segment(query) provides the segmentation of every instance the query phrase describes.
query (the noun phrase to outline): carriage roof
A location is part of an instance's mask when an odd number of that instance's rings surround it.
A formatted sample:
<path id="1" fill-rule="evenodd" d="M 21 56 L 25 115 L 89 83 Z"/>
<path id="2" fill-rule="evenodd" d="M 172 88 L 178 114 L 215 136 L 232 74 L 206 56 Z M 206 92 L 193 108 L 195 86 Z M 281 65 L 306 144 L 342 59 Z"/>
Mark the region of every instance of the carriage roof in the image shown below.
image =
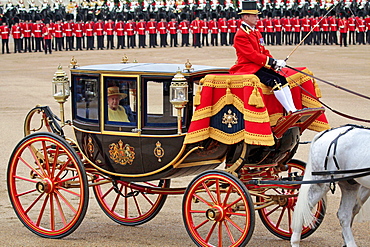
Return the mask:
<path id="1" fill-rule="evenodd" d="M 142 75 L 157 75 L 172 76 L 180 69 L 185 76 L 194 76 L 200 74 L 206 74 L 215 72 L 219 72 L 228 73 L 229 68 L 201 65 L 193 65 L 191 70 L 186 70 L 185 65 L 183 64 L 157 63 L 119 63 L 117 64 L 107 64 L 91 65 L 79 67 L 73 71 L 88 71 L 93 73 L 96 72 L 105 72 L 120 73 Z"/>

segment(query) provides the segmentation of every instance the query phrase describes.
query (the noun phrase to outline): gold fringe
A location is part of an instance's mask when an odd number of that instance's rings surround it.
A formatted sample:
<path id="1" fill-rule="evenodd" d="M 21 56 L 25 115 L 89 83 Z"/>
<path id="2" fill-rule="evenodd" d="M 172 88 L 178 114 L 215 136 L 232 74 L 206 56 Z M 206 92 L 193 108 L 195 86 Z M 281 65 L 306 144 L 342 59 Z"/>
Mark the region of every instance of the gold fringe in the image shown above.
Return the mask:
<path id="1" fill-rule="evenodd" d="M 201 86 L 199 86 L 195 96 L 194 97 L 194 106 L 196 106 L 200 105 L 201 101 Z"/>
<path id="2" fill-rule="evenodd" d="M 315 80 L 313 80 L 313 84 L 315 89 L 316 96 L 319 98 L 323 97 L 322 96 L 321 90 L 320 89 L 318 85 Z"/>
<path id="3" fill-rule="evenodd" d="M 270 120 L 267 110 L 266 110 L 262 112 L 258 112 L 252 111 L 245 109 L 244 110 L 243 114 L 244 116 L 244 120 L 251 122 L 262 123 L 269 122 Z"/>

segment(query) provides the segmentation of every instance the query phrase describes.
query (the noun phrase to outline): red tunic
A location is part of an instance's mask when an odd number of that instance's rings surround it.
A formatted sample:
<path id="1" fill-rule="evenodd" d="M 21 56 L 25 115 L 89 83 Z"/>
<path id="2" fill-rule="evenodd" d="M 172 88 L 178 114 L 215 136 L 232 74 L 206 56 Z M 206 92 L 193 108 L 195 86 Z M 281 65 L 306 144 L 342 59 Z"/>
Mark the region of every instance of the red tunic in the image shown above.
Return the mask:
<path id="1" fill-rule="evenodd" d="M 53 27 L 54 29 L 54 36 L 57 38 L 62 38 L 63 36 L 63 28 L 62 24 L 60 24 L 56 23 L 56 25 L 55 23 Z M 44 32 L 44 29 L 43 30 Z"/>
<path id="2" fill-rule="evenodd" d="M 178 30 L 178 22 L 176 21 L 170 21 L 168 25 L 169 33 L 172 34 L 176 34 Z"/>
<path id="3" fill-rule="evenodd" d="M 92 22 L 87 22 L 85 25 L 85 30 L 86 36 L 90 37 L 94 35 L 94 27 L 95 23 L 91 21 Z"/>
<path id="4" fill-rule="evenodd" d="M 211 30 L 211 34 L 218 34 L 219 32 L 218 22 L 213 20 L 212 19 L 209 23 L 209 26 Z"/>
<path id="5" fill-rule="evenodd" d="M 322 31 L 327 32 L 329 31 L 329 26 L 330 26 L 328 18 L 323 18 L 321 22 L 321 27 Z"/>
<path id="6" fill-rule="evenodd" d="M 115 31 L 117 36 L 124 36 L 124 30 L 125 32 L 124 26 L 125 28 L 125 23 L 122 21 L 118 21 L 120 22 L 117 22 L 114 28 L 114 32 Z"/>
<path id="7" fill-rule="evenodd" d="M 256 27 L 259 31 L 259 32 L 263 33 L 261 32 L 265 32 L 265 21 L 261 19 L 257 21 L 257 23 Z"/>
<path id="8" fill-rule="evenodd" d="M 227 20 L 222 19 L 218 21 L 220 32 L 225 33 L 229 32 L 228 31 L 228 24 Z"/>
<path id="9" fill-rule="evenodd" d="M 291 19 L 284 19 L 283 23 L 283 27 L 286 32 L 291 32 L 292 30 L 292 24 Z"/>
<path id="10" fill-rule="evenodd" d="M 354 18 L 349 18 L 348 21 L 348 25 L 349 31 L 355 31 L 356 29 L 356 19 Z"/>
<path id="11" fill-rule="evenodd" d="M 199 20 L 193 20 L 190 25 L 190 27 L 193 33 L 201 33 L 201 21 Z"/>
<path id="12" fill-rule="evenodd" d="M 338 31 L 338 27 L 337 20 L 336 18 L 330 18 L 329 21 L 330 27 L 330 31 Z"/>
<path id="13" fill-rule="evenodd" d="M 32 29 L 33 23 L 29 23 L 25 22 L 26 23 L 23 23 L 22 27 L 22 31 L 23 37 L 27 38 L 31 37 L 32 31 Z"/>
<path id="14" fill-rule="evenodd" d="M 181 33 L 184 34 L 189 34 L 189 22 L 185 20 L 181 22 L 180 21 L 179 28 Z"/>
<path id="15" fill-rule="evenodd" d="M 42 36 L 42 32 L 43 24 L 41 23 L 34 23 L 32 29 L 32 33 L 35 38 L 41 38 Z"/>
<path id="16" fill-rule="evenodd" d="M 66 37 L 72 37 L 73 33 L 73 27 L 75 24 L 71 22 L 68 22 L 64 24 L 63 27 L 63 32 Z"/>
<path id="17" fill-rule="evenodd" d="M 97 22 L 96 24 L 95 22 L 94 28 L 94 32 L 96 35 L 97 36 L 103 36 L 104 34 L 104 26 L 103 22 Z"/>
<path id="18" fill-rule="evenodd" d="M 156 25 L 157 27 L 157 22 L 155 21 L 149 21 L 146 26 L 147 30 L 149 33 L 150 34 L 156 34 L 157 32 L 157 30 Z"/>
<path id="19" fill-rule="evenodd" d="M 130 22 L 131 23 L 126 23 L 125 26 L 125 28 L 127 36 L 133 36 L 135 33 L 135 27 L 134 23 Z"/>
<path id="20" fill-rule="evenodd" d="M 113 22 L 109 22 L 105 24 L 104 27 L 104 31 L 106 34 L 107 35 L 113 35 L 114 31 L 114 24 Z"/>
<path id="21" fill-rule="evenodd" d="M 291 20 L 293 27 L 293 32 L 300 32 L 301 30 L 300 19 L 298 18 L 292 18 Z"/>
<path id="22" fill-rule="evenodd" d="M 231 67 L 230 74 L 253 74 L 263 67 L 271 68 L 272 57 L 269 51 L 262 45 L 263 39 L 261 33 L 256 29 L 253 31 L 247 28 L 241 27 L 237 32 L 235 36 L 234 43 L 234 47 L 236 50 L 237 60 L 237 64 Z"/>
<path id="23" fill-rule="evenodd" d="M 49 27 L 45 26 L 42 29 L 42 34 L 44 39 L 52 39 L 53 33 L 53 29 L 50 25 Z"/>
<path id="24" fill-rule="evenodd" d="M 273 23 L 275 31 L 277 32 L 281 32 L 282 30 L 282 23 L 281 19 L 273 19 Z"/>
<path id="25" fill-rule="evenodd" d="M 358 19 L 357 24 L 358 22 L 358 31 L 361 32 L 365 32 L 366 28 L 366 24 L 364 19 Z"/>
<path id="26" fill-rule="evenodd" d="M 307 32 L 309 32 L 311 29 L 311 24 L 309 19 L 308 18 L 304 18 L 301 20 L 302 30 L 302 31 Z"/>
<path id="27" fill-rule="evenodd" d="M 228 21 L 228 25 L 230 34 L 231 33 L 236 33 L 236 32 L 238 28 L 238 24 L 237 20 L 231 19 L 229 20 Z"/>
<path id="28" fill-rule="evenodd" d="M 157 26 L 157 27 L 159 34 L 166 34 L 167 32 L 167 22 L 163 21 L 160 21 Z"/>
<path id="29" fill-rule="evenodd" d="M 76 23 L 73 27 L 73 33 L 75 37 L 83 37 L 83 33 L 85 32 L 84 29 L 84 23 Z"/>
<path id="30" fill-rule="evenodd" d="M 339 20 L 338 25 L 339 25 L 339 29 L 340 33 L 347 33 L 348 31 L 348 21 L 346 20 L 341 20 L 343 19 Z"/>
<path id="31" fill-rule="evenodd" d="M 139 35 L 145 35 L 146 29 L 146 23 L 145 21 L 141 21 L 137 23 L 136 28 L 137 26 L 137 31 Z"/>
<path id="32" fill-rule="evenodd" d="M 21 37 L 22 30 L 20 26 L 18 25 L 13 25 L 11 29 L 11 33 L 14 39 L 20 39 Z"/>
<path id="33" fill-rule="evenodd" d="M 265 23 L 266 24 L 265 28 L 266 26 L 266 32 L 270 33 L 274 32 L 274 27 L 272 19 L 267 19 Z"/>
<path id="34" fill-rule="evenodd" d="M 10 30 L 8 26 L 9 25 L 2 25 L 1 27 L 0 25 L 0 30 L 1 38 L 4 39 L 9 39 Z"/>

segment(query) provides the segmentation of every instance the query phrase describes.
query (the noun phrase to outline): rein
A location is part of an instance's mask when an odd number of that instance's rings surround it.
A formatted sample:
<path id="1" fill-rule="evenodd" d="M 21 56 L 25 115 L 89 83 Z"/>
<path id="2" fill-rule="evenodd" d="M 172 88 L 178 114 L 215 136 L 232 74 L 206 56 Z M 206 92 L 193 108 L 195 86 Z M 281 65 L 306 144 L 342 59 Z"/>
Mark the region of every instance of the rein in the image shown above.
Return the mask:
<path id="1" fill-rule="evenodd" d="M 323 102 L 317 97 L 313 95 L 292 79 L 292 81 L 310 96 L 316 100 L 328 109 L 334 113 L 340 116 L 353 120 L 357 121 L 362 122 L 370 123 L 370 120 L 356 117 L 347 114 L 336 110 L 329 106 Z M 316 77 L 287 65 L 286 67 L 295 71 L 299 73 L 303 74 L 319 81 L 323 82 L 340 89 L 364 98 L 370 100 L 370 97 L 350 90 L 334 84 L 325 80 Z M 287 74 L 282 71 L 281 72 L 286 75 Z"/>

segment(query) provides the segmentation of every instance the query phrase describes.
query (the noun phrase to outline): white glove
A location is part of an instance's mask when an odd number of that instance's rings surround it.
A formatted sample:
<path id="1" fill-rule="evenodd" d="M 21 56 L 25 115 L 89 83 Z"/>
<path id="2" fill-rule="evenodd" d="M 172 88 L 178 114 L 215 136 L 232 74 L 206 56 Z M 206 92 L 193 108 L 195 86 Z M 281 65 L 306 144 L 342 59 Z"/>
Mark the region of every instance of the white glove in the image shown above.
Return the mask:
<path id="1" fill-rule="evenodd" d="M 274 69 L 278 71 L 285 67 L 286 65 L 286 64 L 285 60 L 275 60 Z"/>

